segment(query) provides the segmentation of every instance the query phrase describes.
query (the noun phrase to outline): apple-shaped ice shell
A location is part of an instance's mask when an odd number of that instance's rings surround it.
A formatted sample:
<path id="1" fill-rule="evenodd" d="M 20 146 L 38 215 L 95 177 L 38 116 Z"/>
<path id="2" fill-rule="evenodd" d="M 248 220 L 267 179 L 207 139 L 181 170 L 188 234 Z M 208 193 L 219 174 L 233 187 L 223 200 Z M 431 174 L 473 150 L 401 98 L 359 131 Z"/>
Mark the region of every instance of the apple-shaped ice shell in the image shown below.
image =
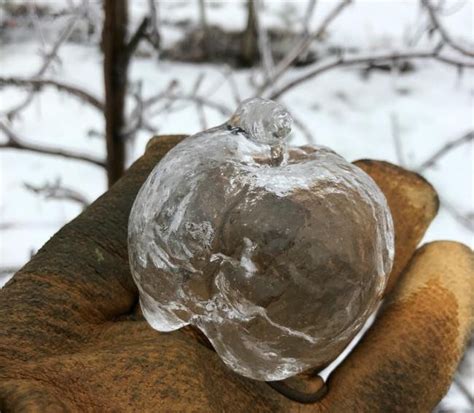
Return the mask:
<path id="1" fill-rule="evenodd" d="M 268 144 L 253 141 L 241 131 L 220 127 L 188 138 L 171 150 L 155 168 L 139 192 L 131 213 L 129 228 L 129 246 L 132 274 L 140 292 L 140 301 L 145 318 L 158 331 L 171 331 L 192 323 L 203 331 L 225 363 L 237 373 L 259 380 L 281 380 L 309 368 L 326 365 L 338 355 L 360 329 L 379 302 L 393 261 L 393 232 L 391 216 L 384 196 L 370 177 L 335 153 L 324 147 L 291 148 L 286 163 L 272 166 Z"/>

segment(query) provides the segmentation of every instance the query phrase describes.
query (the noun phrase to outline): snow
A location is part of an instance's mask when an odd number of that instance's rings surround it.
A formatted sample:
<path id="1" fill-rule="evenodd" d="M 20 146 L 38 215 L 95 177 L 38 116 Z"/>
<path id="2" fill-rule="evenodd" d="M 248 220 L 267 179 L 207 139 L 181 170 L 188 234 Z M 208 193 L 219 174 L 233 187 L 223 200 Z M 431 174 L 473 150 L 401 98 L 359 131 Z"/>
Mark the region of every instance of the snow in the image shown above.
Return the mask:
<path id="1" fill-rule="evenodd" d="M 432 61 L 415 61 L 415 71 L 402 74 L 374 71 L 365 79 L 358 68 L 337 69 L 317 77 L 284 95 L 281 102 L 313 132 L 315 142 L 329 146 L 350 160 L 368 157 L 398 163 L 392 134 L 392 118 L 398 122 L 403 153 L 407 168 L 416 168 L 447 142 L 459 137 L 474 127 L 474 72 L 466 70 L 460 77 L 455 68 Z M 62 226 L 81 212 L 81 207 L 73 202 L 45 200 L 24 188 L 24 182 L 40 185 L 60 178 L 63 184 L 80 192 L 92 201 L 106 190 L 106 176 L 100 168 L 86 163 L 13 150 L 1 150 L 0 155 L 0 262 L 2 267 L 20 267 Z M 106 157 L 103 138 L 87 136 L 90 130 L 103 131 L 103 117 L 94 109 L 49 88 L 37 94 L 35 100 L 10 126 L 18 135 L 29 141 Z M 410 41 L 417 38 L 417 30 L 424 18 L 416 1 L 360 0 L 345 10 L 331 26 L 328 44 L 356 48 L 361 51 L 381 51 L 405 49 Z M 182 91 L 190 92 L 199 74 L 205 76 L 199 93 L 234 109 L 236 105 L 225 75 L 226 66 L 189 64 L 157 60 L 153 58 L 135 58 L 130 70 L 131 81 L 141 80 L 144 96 L 150 96 L 166 88 L 173 79 L 178 80 Z M 472 214 L 474 205 L 473 146 L 471 142 L 452 151 L 433 167 L 423 173 L 439 192 L 440 196 L 462 214 Z M 48 75 L 56 79 L 76 84 L 101 97 L 103 93 L 100 49 L 96 45 L 65 43 L 60 50 L 61 64 L 54 64 Z M 36 35 L 1 45 L 0 76 L 30 76 L 42 63 L 39 51 L 41 44 Z M 181 110 L 163 113 L 149 120 L 160 134 L 197 132 L 202 130 L 195 104 L 180 104 Z M 422 242 L 440 239 L 456 240 L 474 246 L 473 233 L 443 207 Z M 457 12 L 442 17 L 453 38 L 464 41 L 472 40 L 474 31 L 474 1 L 447 3 Z M 307 2 L 265 2 L 271 9 L 263 15 L 264 27 L 289 25 L 300 28 Z M 208 9 L 208 22 L 238 30 L 245 26 L 245 10 L 243 1 L 210 2 Z M 161 16 L 169 21 L 189 19 L 196 22 L 198 14 L 197 2 L 165 1 L 161 3 Z M 249 82 L 251 70 L 239 70 L 233 72 L 242 99 L 253 96 L 254 91 Z M 27 94 L 14 88 L 0 90 L 0 111 L 10 108 Z M 334 1 L 319 1 L 309 28 L 314 29 L 334 5 Z M 140 132 L 130 152 L 129 163 L 141 155 L 151 133 Z M 134 28 L 147 10 L 147 1 L 132 1 L 131 20 Z M 467 407 L 455 386 L 446 399 L 448 408 Z M 217 125 L 226 119 L 219 112 L 205 107 L 207 126 Z M 162 30 L 165 44 L 175 41 L 182 33 L 167 24 Z M 419 39 L 416 48 L 424 50 L 437 42 L 425 35 Z M 282 84 L 308 69 L 295 67 L 282 80 Z M 292 137 L 294 144 L 307 143 L 305 136 L 297 128 Z M 69 3 L 65 1 L 38 2 L 59 9 Z M 44 24 L 44 34 L 47 39 L 52 30 Z M 0 285 L 10 277 L 0 274 Z"/>

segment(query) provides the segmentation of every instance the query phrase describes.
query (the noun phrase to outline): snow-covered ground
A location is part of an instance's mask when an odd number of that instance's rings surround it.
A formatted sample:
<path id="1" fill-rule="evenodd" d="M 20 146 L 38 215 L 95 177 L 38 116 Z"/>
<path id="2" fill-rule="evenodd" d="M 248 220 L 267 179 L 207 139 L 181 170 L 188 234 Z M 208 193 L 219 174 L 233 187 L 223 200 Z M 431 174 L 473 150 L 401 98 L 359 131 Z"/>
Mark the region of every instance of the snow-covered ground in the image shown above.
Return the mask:
<path id="1" fill-rule="evenodd" d="M 330 146 L 348 159 L 371 158 L 398 162 L 392 131 L 394 119 L 398 125 L 404 160 L 408 168 L 415 168 L 447 142 L 459 137 L 474 128 L 474 70 L 465 70 L 461 77 L 456 69 L 433 61 L 415 61 L 415 71 L 402 74 L 375 71 L 366 79 L 357 68 L 336 69 L 313 79 L 283 96 L 282 101 L 310 130 L 316 143 Z M 0 150 L 0 267 L 20 267 L 62 226 L 82 210 L 75 202 L 47 200 L 25 189 L 24 183 L 40 185 L 60 178 L 63 185 L 81 192 L 91 201 L 106 190 L 106 178 L 103 169 L 86 163 L 13 150 Z M 103 130 L 103 119 L 97 111 L 51 89 L 45 89 L 24 112 L 9 125 L 17 134 L 30 142 L 70 149 L 105 157 L 105 146 L 101 137 L 88 137 L 88 130 Z M 416 1 L 358 0 L 331 25 L 327 44 L 355 48 L 363 52 L 406 49 L 407 40 L 413 38 L 424 17 Z M 172 79 L 178 80 L 183 91 L 190 91 L 199 75 L 205 76 L 200 89 L 202 95 L 233 108 L 236 102 L 224 75 L 226 67 L 217 65 L 200 65 L 161 61 L 155 58 L 135 58 L 129 75 L 133 81 L 141 80 L 145 98 L 165 89 Z M 437 189 L 442 199 L 461 215 L 472 217 L 474 208 L 473 147 L 472 143 L 454 149 L 434 166 L 424 171 L 424 175 Z M 101 55 L 98 46 L 68 42 L 62 46 L 59 53 L 61 64 L 55 64 L 47 76 L 83 87 L 99 96 L 103 95 Z M 0 45 L 0 76 L 30 76 L 41 64 L 41 36 L 33 36 Z M 194 104 L 188 104 L 178 111 L 160 114 L 150 120 L 159 133 L 194 133 L 203 129 Z M 473 232 L 446 208 L 442 208 L 423 240 L 450 239 L 474 245 Z M 306 7 L 306 1 L 267 2 L 268 9 L 263 18 L 264 27 L 291 25 L 298 28 Z M 474 1 L 454 2 L 450 7 L 460 9 L 442 20 L 456 39 L 472 40 L 474 32 Z M 235 29 L 242 29 L 245 24 L 245 12 L 242 2 L 211 2 L 208 11 L 208 22 Z M 197 19 L 197 2 L 160 1 L 160 15 L 168 20 Z M 252 70 L 239 70 L 233 72 L 241 98 L 251 97 L 255 92 L 249 81 Z M 0 90 L 0 112 L 24 99 L 25 92 L 12 88 Z M 150 132 L 140 132 L 130 152 L 129 163 L 142 154 Z M 454 386 L 444 403 L 445 408 L 462 409 L 468 406 Z M 334 5 L 335 1 L 319 1 L 310 28 L 314 28 Z M 147 8 L 147 1 L 131 1 L 132 25 L 136 25 Z M 218 111 L 205 108 L 207 125 L 212 126 L 226 120 Z M 162 33 L 164 42 L 168 44 L 182 35 L 175 27 L 165 26 Z M 38 25 L 48 44 L 52 29 L 40 20 Z M 436 43 L 424 35 L 416 46 L 420 50 Z M 295 130 L 292 143 L 299 144 L 308 141 L 299 130 Z M 283 80 L 294 77 L 306 69 L 293 67 Z M 61 8 L 66 1 L 42 2 Z M 7 281 L 8 275 L 0 276 L 0 285 Z"/>

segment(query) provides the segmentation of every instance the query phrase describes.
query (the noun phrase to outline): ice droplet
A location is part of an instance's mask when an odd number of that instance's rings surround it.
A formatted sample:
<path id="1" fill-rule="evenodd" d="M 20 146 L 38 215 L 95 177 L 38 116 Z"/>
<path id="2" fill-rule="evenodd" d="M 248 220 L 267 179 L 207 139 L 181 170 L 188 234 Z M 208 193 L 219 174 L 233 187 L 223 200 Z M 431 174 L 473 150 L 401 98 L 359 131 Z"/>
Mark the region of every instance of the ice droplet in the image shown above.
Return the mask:
<path id="1" fill-rule="evenodd" d="M 171 331 L 191 323 L 204 332 L 224 362 L 237 373 L 259 380 L 281 380 L 307 369 L 325 365 L 337 357 L 374 310 L 381 296 L 393 261 L 394 239 L 391 215 L 382 192 L 368 175 L 329 149 L 322 147 L 287 147 L 287 138 L 291 128 L 291 117 L 281 105 L 261 99 L 252 99 L 242 103 L 230 120 L 223 125 L 189 137 L 173 148 L 156 166 L 138 193 L 129 219 L 129 258 L 133 277 L 138 287 L 144 315 L 152 327 L 160 331 Z"/>

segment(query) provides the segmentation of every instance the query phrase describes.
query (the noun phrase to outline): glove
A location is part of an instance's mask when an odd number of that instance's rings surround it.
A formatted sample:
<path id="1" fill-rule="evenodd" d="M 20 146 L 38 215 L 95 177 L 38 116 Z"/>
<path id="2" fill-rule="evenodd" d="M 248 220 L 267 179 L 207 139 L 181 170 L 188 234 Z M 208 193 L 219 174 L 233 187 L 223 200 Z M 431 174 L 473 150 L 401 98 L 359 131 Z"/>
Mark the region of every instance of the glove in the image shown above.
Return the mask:
<path id="1" fill-rule="evenodd" d="M 1 412 L 105 412 L 110 411 L 195 412 L 430 412 L 446 393 L 473 327 L 474 305 L 474 262 L 471 249 L 456 242 L 438 241 L 416 248 L 428 226 L 436 214 L 439 203 L 434 188 L 420 176 L 385 162 L 366 160 L 355 162 L 374 179 L 385 194 L 394 219 L 396 248 L 394 267 L 389 280 L 383 306 L 374 324 L 352 352 L 329 378 L 326 395 L 316 403 L 303 404 L 290 399 L 267 384 L 238 376 L 227 368 L 200 333 L 190 326 L 171 333 L 158 333 L 145 322 L 137 306 L 138 294 L 130 274 L 127 250 L 127 225 L 130 208 L 141 185 L 154 166 L 168 150 L 181 140 L 182 136 L 154 137 L 149 143 L 145 155 L 132 166 L 121 180 L 69 224 L 65 225 L 14 277 L 0 292 L 0 408 Z M 307 391 L 321 386 L 321 380 L 313 371 L 288 380 L 289 385 L 302 385 Z"/>

